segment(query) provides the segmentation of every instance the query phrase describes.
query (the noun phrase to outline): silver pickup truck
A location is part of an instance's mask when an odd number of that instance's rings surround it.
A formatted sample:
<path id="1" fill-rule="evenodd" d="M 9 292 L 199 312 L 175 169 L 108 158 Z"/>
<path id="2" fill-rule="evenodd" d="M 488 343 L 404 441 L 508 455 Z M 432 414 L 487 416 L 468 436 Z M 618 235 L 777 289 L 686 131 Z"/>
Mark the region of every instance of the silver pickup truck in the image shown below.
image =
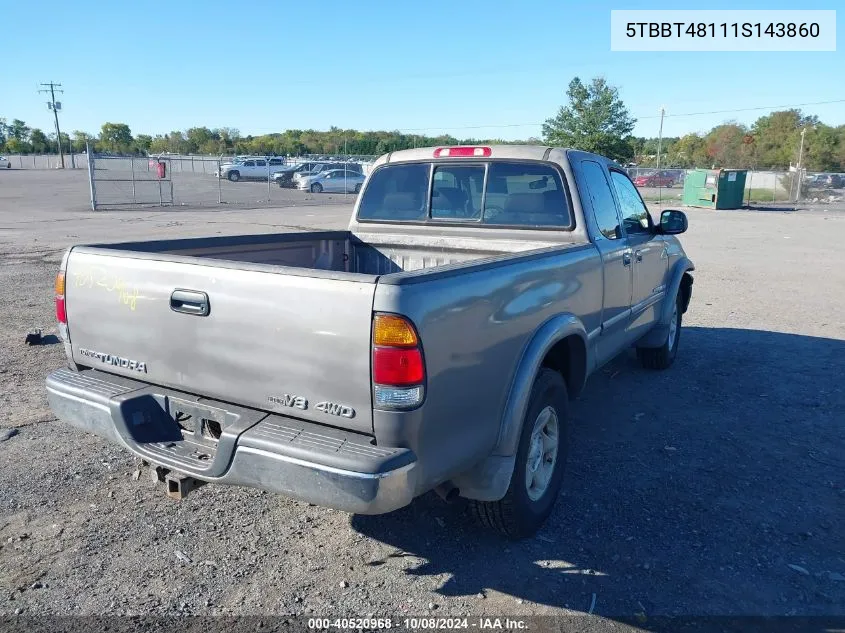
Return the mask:
<path id="1" fill-rule="evenodd" d="M 147 463 L 173 497 L 205 482 L 253 487 L 352 512 L 374 514 L 393 511 L 433 488 L 445 498 L 466 497 L 481 522 L 515 539 L 533 533 L 550 513 L 561 485 L 567 449 L 568 401 L 578 395 L 590 373 L 631 345 L 646 368 L 667 369 L 677 353 L 682 315 L 691 300 L 693 267 L 675 236 L 688 228 L 684 213 L 667 209 L 655 225 L 633 183 L 618 165 L 592 153 L 538 146 L 430 147 L 381 156 L 365 183 L 347 231 L 216 237 L 73 247 L 66 252 L 56 282 L 56 312 L 69 366 L 48 374 L 48 402 L 59 419 L 123 446 Z"/>

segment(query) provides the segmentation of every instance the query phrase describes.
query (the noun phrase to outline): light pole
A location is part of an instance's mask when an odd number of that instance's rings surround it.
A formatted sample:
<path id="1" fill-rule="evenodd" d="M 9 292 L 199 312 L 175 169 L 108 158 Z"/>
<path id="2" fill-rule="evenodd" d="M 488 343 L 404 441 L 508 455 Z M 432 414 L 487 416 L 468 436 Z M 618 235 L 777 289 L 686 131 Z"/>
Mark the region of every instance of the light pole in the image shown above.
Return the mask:
<path id="1" fill-rule="evenodd" d="M 661 105 L 660 110 L 660 121 L 658 143 L 657 157 L 656 164 L 656 168 L 659 173 L 660 165 L 660 158 L 662 146 L 662 138 L 663 124 L 665 112 L 665 107 Z M 662 187 L 658 187 L 658 204 L 662 206 Z"/>
<path id="2" fill-rule="evenodd" d="M 47 102 L 48 109 L 52 110 L 54 115 L 55 126 L 57 142 L 57 147 L 61 162 L 61 167 L 65 168 L 64 159 L 64 155 L 61 140 L 61 135 L 58 118 L 58 112 L 61 108 L 61 102 L 57 102 L 55 98 L 55 93 L 58 92 L 62 93 L 61 84 L 51 82 L 40 85 L 49 87 L 38 91 L 41 93 L 49 93 L 51 101 Z"/>
<path id="3" fill-rule="evenodd" d="M 665 113 L 665 107 L 661 105 L 660 112 L 660 123 L 659 130 L 658 145 L 656 165 L 657 170 L 661 169 L 660 168 L 660 160 L 662 145 L 662 137 L 663 125 Z"/>
<path id="4" fill-rule="evenodd" d="M 807 129 L 806 127 L 801 130 L 801 137 L 799 149 L 799 153 L 797 167 L 797 182 L 795 202 L 799 201 L 800 195 L 800 191 L 803 178 L 802 164 L 804 140 Z"/>

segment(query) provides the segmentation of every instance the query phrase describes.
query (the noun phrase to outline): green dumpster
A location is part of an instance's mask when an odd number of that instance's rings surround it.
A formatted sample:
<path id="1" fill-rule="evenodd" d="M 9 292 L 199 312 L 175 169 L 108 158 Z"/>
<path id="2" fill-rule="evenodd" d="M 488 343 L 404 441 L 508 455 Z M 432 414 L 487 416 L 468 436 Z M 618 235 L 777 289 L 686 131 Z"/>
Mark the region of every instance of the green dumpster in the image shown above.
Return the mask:
<path id="1" fill-rule="evenodd" d="M 683 203 L 688 206 L 718 209 L 737 209 L 742 207 L 746 180 L 747 170 L 725 169 L 714 170 L 696 169 L 688 172 L 685 179 L 683 197 Z"/>

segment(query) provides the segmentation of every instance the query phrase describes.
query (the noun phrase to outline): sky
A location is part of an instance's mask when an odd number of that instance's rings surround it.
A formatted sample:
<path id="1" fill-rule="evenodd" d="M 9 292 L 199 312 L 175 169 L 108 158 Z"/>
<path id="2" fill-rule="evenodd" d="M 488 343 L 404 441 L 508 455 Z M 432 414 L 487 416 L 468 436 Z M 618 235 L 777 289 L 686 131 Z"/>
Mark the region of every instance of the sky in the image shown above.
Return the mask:
<path id="1" fill-rule="evenodd" d="M 364 130 L 399 130 L 422 134 L 450 133 L 458 137 L 521 139 L 540 135 L 541 123 L 566 102 L 566 86 L 575 75 L 585 80 L 601 75 L 616 88 L 636 121 L 636 136 L 658 136 L 660 106 L 665 107 L 664 137 L 704 131 L 728 120 L 747 124 L 778 107 L 841 100 L 837 103 L 801 106 L 830 125 L 845 124 L 845 56 L 840 43 L 836 52 L 692 52 L 662 53 L 610 51 L 610 9 L 672 9 L 697 7 L 676 2 L 604 1 L 427 0 L 423 2 L 374 0 L 303 2 L 272 1 L 76 2 L 44 0 L 36 5 L 18 1 L 4 4 L 4 36 L 0 42 L 0 117 L 23 119 L 29 126 L 53 131 L 52 117 L 37 84 L 53 80 L 62 84 L 60 124 L 64 132 L 80 130 L 95 134 L 104 122 L 126 122 L 134 133 L 156 134 L 196 126 L 237 128 L 242 135 L 334 126 Z M 795 3 L 778 0 L 731 2 L 712 0 L 697 9 L 796 9 Z M 845 7 L 840 0 L 821 0 L 799 8 L 838 9 L 837 29 L 841 34 Z"/>

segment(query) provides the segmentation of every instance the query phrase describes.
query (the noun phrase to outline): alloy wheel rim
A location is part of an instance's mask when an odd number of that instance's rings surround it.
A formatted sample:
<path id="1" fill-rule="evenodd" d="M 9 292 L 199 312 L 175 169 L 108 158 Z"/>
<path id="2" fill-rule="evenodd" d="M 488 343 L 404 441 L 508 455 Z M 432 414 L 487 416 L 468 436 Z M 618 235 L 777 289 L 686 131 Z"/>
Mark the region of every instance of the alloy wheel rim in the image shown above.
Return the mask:
<path id="1" fill-rule="evenodd" d="M 526 467 L 526 488 L 529 498 L 534 501 L 538 500 L 545 494 L 549 487 L 557 460 L 559 444 L 559 422 L 555 409 L 551 406 L 547 406 L 540 412 L 535 420 L 532 430 Z"/>
<path id="2" fill-rule="evenodd" d="M 673 311 L 672 318 L 669 325 L 669 336 L 668 343 L 670 349 L 674 347 L 675 341 L 677 335 L 678 323 L 677 325 L 678 317 L 678 309 L 676 304 Z"/>

